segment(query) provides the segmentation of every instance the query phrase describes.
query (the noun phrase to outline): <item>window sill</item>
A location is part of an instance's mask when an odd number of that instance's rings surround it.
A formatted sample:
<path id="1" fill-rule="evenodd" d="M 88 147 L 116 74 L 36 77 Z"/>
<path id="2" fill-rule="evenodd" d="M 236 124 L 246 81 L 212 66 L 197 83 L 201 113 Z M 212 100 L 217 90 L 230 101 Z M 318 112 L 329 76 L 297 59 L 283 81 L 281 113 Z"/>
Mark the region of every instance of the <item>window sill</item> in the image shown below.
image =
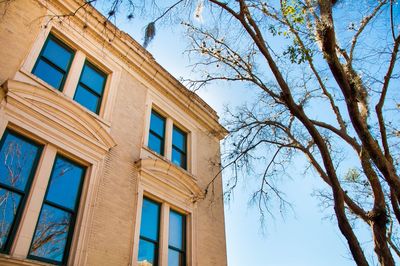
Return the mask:
<path id="1" fill-rule="evenodd" d="M 50 264 L 33 260 L 27 259 L 15 258 L 9 255 L 1 254 L 0 255 L 0 265 L 21 265 L 40 266 L 55 266 L 52 264 Z"/>
<path id="2" fill-rule="evenodd" d="M 56 89 L 47 83 L 31 73 L 27 70 L 23 68 L 22 67 L 19 71 L 19 72 L 29 79 L 29 83 L 33 85 L 38 86 L 38 85 L 45 88 L 49 90 L 68 101 L 71 102 L 78 107 L 92 116 L 99 122 L 103 125 L 109 130 L 111 126 L 111 122 L 104 119 L 102 117 L 95 113 L 89 110 L 78 103 L 71 98 L 67 96 L 62 92 Z M 27 80 L 25 79 L 19 79 L 16 75 L 15 79 L 23 82 L 27 82 Z"/>

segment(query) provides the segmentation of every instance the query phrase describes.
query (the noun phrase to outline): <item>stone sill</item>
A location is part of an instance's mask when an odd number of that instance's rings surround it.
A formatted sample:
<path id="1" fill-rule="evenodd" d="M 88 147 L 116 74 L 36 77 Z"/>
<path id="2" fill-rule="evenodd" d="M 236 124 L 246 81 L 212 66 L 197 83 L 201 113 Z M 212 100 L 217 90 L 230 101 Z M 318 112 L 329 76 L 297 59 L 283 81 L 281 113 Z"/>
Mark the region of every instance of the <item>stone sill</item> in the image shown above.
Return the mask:
<path id="1" fill-rule="evenodd" d="M 24 266 L 22 265 L 37 266 L 48 266 L 52 265 L 53 266 L 53 264 L 50 264 L 42 262 L 32 260 L 28 259 L 15 258 L 8 255 L 2 254 L 0 254 L 0 265 L 10 266 L 19 265 Z"/>

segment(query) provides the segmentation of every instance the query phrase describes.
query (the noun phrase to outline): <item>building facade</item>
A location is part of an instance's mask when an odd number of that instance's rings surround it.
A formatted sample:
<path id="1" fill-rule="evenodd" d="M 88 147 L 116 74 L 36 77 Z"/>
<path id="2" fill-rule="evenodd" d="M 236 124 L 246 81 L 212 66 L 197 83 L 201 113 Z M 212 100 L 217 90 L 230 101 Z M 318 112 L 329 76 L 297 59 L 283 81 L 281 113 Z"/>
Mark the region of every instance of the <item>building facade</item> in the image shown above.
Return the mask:
<path id="1" fill-rule="evenodd" d="M 219 142 L 227 132 L 218 122 L 217 113 L 195 94 L 189 91 L 156 62 L 148 52 L 129 36 L 112 25 L 96 10 L 82 0 L 9 0 L 0 3 L 0 211 L 0 265 L 121 265 L 198 266 L 227 265 L 221 178 L 216 178 L 212 186 L 213 195 L 204 195 L 205 188 L 220 171 Z"/>

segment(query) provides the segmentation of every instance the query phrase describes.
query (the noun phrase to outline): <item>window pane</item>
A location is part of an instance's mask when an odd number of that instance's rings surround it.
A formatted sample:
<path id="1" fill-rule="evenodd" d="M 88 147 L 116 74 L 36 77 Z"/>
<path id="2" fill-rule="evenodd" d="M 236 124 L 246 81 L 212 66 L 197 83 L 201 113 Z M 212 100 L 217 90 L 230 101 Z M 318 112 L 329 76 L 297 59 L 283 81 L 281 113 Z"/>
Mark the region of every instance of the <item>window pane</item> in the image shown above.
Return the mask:
<path id="1" fill-rule="evenodd" d="M 82 74 L 80 82 L 84 83 L 85 85 L 89 87 L 100 95 L 104 92 L 103 91 L 105 80 L 105 75 L 103 75 L 89 65 L 85 63 Z"/>
<path id="2" fill-rule="evenodd" d="M 50 85 L 57 89 L 61 89 L 62 79 L 63 81 L 64 74 L 41 59 L 40 58 L 33 72 L 33 74 L 37 76 L 41 79 L 46 82 Z"/>
<path id="3" fill-rule="evenodd" d="M 31 246 L 29 255 L 33 256 L 58 262 L 62 262 L 66 245 L 68 233 L 70 227 L 71 215 L 67 212 L 61 210 L 48 205 L 44 204 L 42 209 L 40 215 L 39 219 Z"/>
<path id="4" fill-rule="evenodd" d="M 184 216 L 176 212 L 171 210 L 170 212 L 169 219 L 169 242 L 168 240 L 169 246 L 182 250 L 184 249 L 184 220 Z"/>
<path id="5" fill-rule="evenodd" d="M 144 198 L 143 201 L 142 212 L 141 223 L 140 236 L 142 236 L 150 239 L 154 241 L 158 241 L 159 229 L 159 215 L 160 205 L 154 202 Z"/>
<path id="6" fill-rule="evenodd" d="M 172 136 L 173 145 L 180 149 L 181 151 L 186 152 L 186 134 L 177 128 L 175 126 L 173 129 L 173 138 Z"/>
<path id="7" fill-rule="evenodd" d="M 93 112 L 97 113 L 98 112 L 99 100 L 100 100 L 98 96 L 94 94 L 82 86 L 80 85 L 78 85 L 75 95 L 74 100 Z"/>
<path id="8" fill-rule="evenodd" d="M 0 183 L 16 188 L 22 191 L 25 191 L 27 183 L 34 169 L 36 160 L 39 155 L 39 147 L 36 145 L 27 141 L 26 140 L 11 133 L 5 133 L 5 138 L 2 144 L 0 154 Z"/>
<path id="9" fill-rule="evenodd" d="M 12 226 L 16 215 L 18 210 L 19 204 L 21 200 L 21 196 L 16 193 L 13 193 L 7 190 L 0 188 L 0 245 L 0 249 L 3 250 L 7 241 Z"/>
<path id="10" fill-rule="evenodd" d="M 183 266 L 184 264 L 184 253 L 182 253 L 172 249 L 169 249 L 168 252 L 168 266 Z"/>
<path id="11" fill-rule="evenodd" d="M 175 148 L 173 146 L 172 151 L 172 158 L 171 158 L 173 163 L 185 169 L 186 169 L 186 155 L 181 152 Z"/>
<path id="12" fill-rule="evenodd" d="M 156 252 L 157 251 L 156 246 L 154 243 L 141 239 L 140 238 L 139 245 L 138 264 L 138 266 L 146 266 L 155 265 L 156 255 L 157 257 Z"/>
<path id="13" fill-rule="evenodd" d="M 66 49 L 66 48 L 59 44 L 55 41 L 53 39 L 49 38 L 45 47 L 42 55 L 52 62 L 53 63 L 65 71 L 66 71 L 70 62 L 72 58 L 72 51 Z"/>
<path id="14" fill-rule="evenodd" d="M 158 137 L 157 137 L 150 132 L 149 136 L 148 147 L 152 150 L 162 155 L 164 154 L 163 145 L 163 141 Z"/>
<path id="15" fill-rule="evenodd" d="M 46 197 L 46 200 L 57 204 L 70 209 L 74 211 L 80 186 L 83 176 L 85 170 L 81 167 L 61 157 L 57 157 L 53 169 L 48 190 Z"/>
<path id="16" fill-rule="evenodd" d="M 156 113 L 157 112 L 152 111 L 150 125 L 150 129 L 161 137 L 164 138 L 165 126 L 165 119 Z"/>

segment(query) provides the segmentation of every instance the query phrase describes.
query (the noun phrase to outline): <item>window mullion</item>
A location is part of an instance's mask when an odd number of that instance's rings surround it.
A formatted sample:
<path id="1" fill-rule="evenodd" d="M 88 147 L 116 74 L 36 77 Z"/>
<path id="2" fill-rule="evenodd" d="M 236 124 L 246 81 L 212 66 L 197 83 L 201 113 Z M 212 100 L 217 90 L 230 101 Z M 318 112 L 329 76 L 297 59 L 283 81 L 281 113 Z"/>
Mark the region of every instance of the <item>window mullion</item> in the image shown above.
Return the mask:
<path id="1" fill-rule="evenodd" d="M 80 72 L 81 74 L 86 58 L 86 56 L 82 51 L 78 50 L 76 52 L 69 71 L 64 87 L 63 91 L 68 97 L 73 98 L 75 94 L 76 89 L 79 82 L 80 76 Z"/>
<path id="2" fill-rule="evenodd" d="M 167 117 L 166 119 L 165 138 L 164 154 L 167 159 L 171 160 L 172 156 L 172 137 L 173 121 L 171 118 Z"/>
<path id="3" fill-rule="evenodd" d="M 160 222 L 160 230 L 159 259 L 159 266 L 168 266 L 168 250 L 169 230 L 169 217 L 170 207 L 168 204 L 164 203 L 163 205 L 162 203 Z"/>
<path id="4" fill-rule="evenodd" d="M 54 146 L 50 145 L 46 145 L 43 151 L 41 161 L 38 165 L 40 166 L 37 171 L 34 180 L 36 180 L 32 185 L 31 191 L 34 191 L 31 196 L 31 197 L 26 206 L 25 210 L 26 214 L 24 220 L 25 221 L 21 221 L 21 228 L 19 232 L 20 237 L 16 237 L 14 252 L 10 255 L 17 257 L 27 257 L 29 250 L 30 244 L 32 240 L 35 228 L 40 212 L 42 203 L 44 199 L 46 191 L 55 158 L 56 156 L 57 150 Z"/>

